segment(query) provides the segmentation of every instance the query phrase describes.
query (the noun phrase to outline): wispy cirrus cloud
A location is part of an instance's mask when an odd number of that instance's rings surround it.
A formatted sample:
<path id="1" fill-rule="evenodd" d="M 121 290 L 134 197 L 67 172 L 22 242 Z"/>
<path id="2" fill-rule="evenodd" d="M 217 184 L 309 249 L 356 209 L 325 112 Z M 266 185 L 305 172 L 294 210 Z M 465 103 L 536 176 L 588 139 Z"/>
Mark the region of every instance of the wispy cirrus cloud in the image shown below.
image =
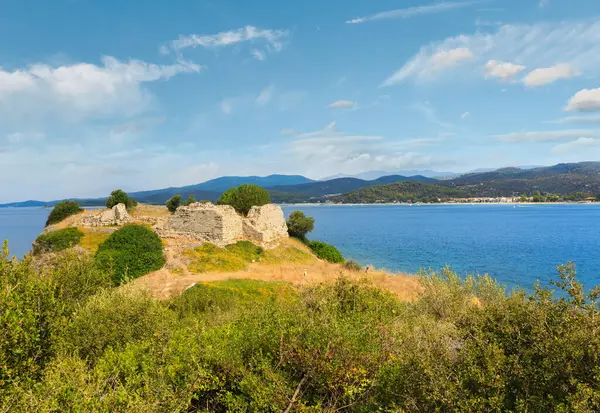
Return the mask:
<path id="1" fill-rule="evenodd" d="M 434 14 L 440 13 L 456 9 L 467 7 L 476 4 L 485 2 L 485 0 L 481 0 L 479 1 L 445 2 L 422 6 L 418 6 L 401 9 L 397 9 L 378 13 L 372 15 L 356 18 L 346 21 L 349 24 L 356 24 L 379 20 L 392 19 L 405 19 L 421 15 Z"/>
<path id="2" fill-rule="evenodd" d="M 578 149 L 585 148 L 596 147 L 600 146 L 600 139 L 597 138 L 581 137 L 577 139 L 569 142 L 560 144 L 555 146 L 551 149 L 552 153 L 555 153 L 559 154 L 569 152 Z"/>
<path id="3" fill-rule="evenodd" d="M 250 43 L 254 45 L 260 44 L 264 44 L 264 50 L 253 48 L 251 53 L 256 60 L 264 60 L 266 57 L 266 52 L 279 52 L 284 48 L 289 32 L 286 30 L 260 29 L 253 26 L 249 25 L 239 29 L 220 32 L 215 34 L 201 35 L 197 34 L 185 35 L 180 35 L 178 39 L 171 41 L 168 45 L 163 45 L 159 48 L 162 54 L 168 54 L 171 50 L 180 53 L 185 49 L 200 47 L 208 49 L 214 49 L 232 46 L 242 43 Z"/>
<path id="4" fill-rule="evenodd" d="M 269 103 L 272 99 L 274 93 L 275 87 L 273 83 L 262 90 L 255 100 L 255 103 L 260 106 L 264 106 Z"/>
<path id="5" fill-rule="evenodd" d="M 591 75 L 600 73 L 600 20 L 580 20 L 554 23 L 520 24 L 507 24 L 487 32 L 479 31 L 473 34 L 451 37 L 439 42 L 435 42 L 421 47 L 420 51 L 383 82 L 382 86 L 389 86 L 408 81 L 429 82 L 441 79 L 445 76 L 451 77 L 453 81 L 477 78 L 482 75 L 503 80 L 509 80 L 524 71 L 526 66 L 532 70 L 525 78 L 525 84 L 535 85 L 552 83 L 557 80 L 572 77 L 576 74 Z M 452 64 L 440 64 L 439 56 L 465 57 L 460 59 L 448 59 Z M 457 54 L 456 50 L 469 50 L 470 53 Z"/>
<path id="6" fill-rule="evenodd" d="M 584 138 L 600 137 L 600 130 L 588 129 L 571 129 L 567 130 L 532 131 L 523 131 L 491 136 L 495 139 L 507 143 L 538 143 L 562 141 L 567 141 L 575 139 Z"/>
<path id="7" fill-rule="evenodd" d="M 564 124 L 600 124 L 600 113 L 599 115 L 585 116 L 569 116 L 553 121 L 547 123 Z"/>

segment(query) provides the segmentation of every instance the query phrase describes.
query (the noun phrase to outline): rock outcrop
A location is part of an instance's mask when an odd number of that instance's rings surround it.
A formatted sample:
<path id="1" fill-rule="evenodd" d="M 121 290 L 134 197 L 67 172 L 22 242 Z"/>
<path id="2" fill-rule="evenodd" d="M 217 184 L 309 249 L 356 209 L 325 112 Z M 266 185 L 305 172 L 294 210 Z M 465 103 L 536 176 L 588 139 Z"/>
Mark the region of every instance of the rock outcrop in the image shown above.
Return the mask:
<path id="1" fill-rule="evenodd" d="M 121 225 L 130 221 L 130 217 L 124 204 L 120 203 L 121 204 L 115 205 L 112 209 L 102 210 L 99 214 L 89 215 L 84 216 L 82 224 L 86 226 L 94 227 L 103 226 L 117 225 Z"/>
<path id="2" fill-rule="evenodd" d="M 241 240 L 246 240 L 262 246 L 269 248 L 277 245 L 281 239 L 287 237 L 287 226 L 281 208 L 272 204 L 259 207 L 253 207 L 246 218 L 241 216 L 229 205 L 215 205 L 208 203 L 195 203 L 188 206 L 179 207 L 173 215 L 168 218 L 165 228 L 158 231 L 162 237 L 187 237 L 206 242 L 210 242 L 218 246 L 225 246 Z"/>

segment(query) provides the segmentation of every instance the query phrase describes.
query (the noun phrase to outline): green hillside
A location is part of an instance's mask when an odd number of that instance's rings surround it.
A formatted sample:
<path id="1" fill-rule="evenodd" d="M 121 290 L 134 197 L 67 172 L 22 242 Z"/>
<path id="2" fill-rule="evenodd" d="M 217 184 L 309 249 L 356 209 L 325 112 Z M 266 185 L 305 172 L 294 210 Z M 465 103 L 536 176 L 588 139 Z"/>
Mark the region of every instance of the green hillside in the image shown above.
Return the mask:
<path id="1" fill-rule="evenodd" d="M 379 203 L 402 202 L 438 202 L 441 200 L 451 198 L 465 198 L 470 195 L 465 191 L 434 184 L 428 184 L 417 182 L 400 182 L 397 183 L 367 187 L 338 196 L 331 198 L 331 201 L 345 203 Z"/>

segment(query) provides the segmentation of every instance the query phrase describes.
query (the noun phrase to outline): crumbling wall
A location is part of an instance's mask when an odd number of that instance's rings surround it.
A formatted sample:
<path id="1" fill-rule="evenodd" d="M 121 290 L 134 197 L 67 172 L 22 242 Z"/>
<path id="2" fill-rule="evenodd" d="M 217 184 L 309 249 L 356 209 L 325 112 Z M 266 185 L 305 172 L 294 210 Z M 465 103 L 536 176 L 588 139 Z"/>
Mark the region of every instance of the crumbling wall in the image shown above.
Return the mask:
<path id="1" fill-rule="evenodd" d="M 184 236 L 193 238 L 220 246 L 231 244 L 241 240 L 247 240 L 267 248 L 277 245 L 283 238 L 287 237 L 287 228 L 283 212 L 280 207 L 271 204 L 260 207 L 253 207 L 246 218 L 236 213 L 232 207 L 227 205 L 215 205 L 208 203 L 196 203 L 188 206 L 179 207 L 173 215 L 169 217 L 164 229 L 159 230 L 160 235 L 166 237 Z"/>
<path id="2" fill-rule="evenodd" d="M 121 225 L 130 221 L 130 217 L 124 204 L 120 203 L 112 207 L 114 208 L 104 210 L 99 213 L 95 214 L 87 215 L 83 216 L 82 220 L 82 224 L 85 226 L 95 227 L 100 226 Z"/>
<path id="3" fill-rule="evenodd" d="M 252 207 L 247 216 L 243 221 L 244 236 L 250 241 L 264 245 L 278 244 L 282 239 L 288 237 L 287 226 L 282 209 L 278 206 L 271 204 L 258 207 Z"/>
<path id="4" fill-rule="evenodd" d="M 220 246 L 234 243 L 243 238 L 242 219 L 231 206 L 225 205 L 215 205 L 208 203 L 195 203 L 188 206 L 179 207 L 173 215 L 168 218 L 166 231 L 168 235 L 182 235 L 213 243 Z"/>

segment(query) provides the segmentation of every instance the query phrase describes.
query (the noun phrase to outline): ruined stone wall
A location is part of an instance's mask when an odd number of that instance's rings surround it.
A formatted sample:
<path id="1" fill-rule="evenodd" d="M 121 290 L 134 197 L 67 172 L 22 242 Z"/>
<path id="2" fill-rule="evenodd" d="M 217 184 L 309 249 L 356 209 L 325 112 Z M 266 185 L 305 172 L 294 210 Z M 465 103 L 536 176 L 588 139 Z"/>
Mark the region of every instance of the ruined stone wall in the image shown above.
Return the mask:
<path id="1" fill-rule="evenodd" d="M 244 235 L 248 240 L 256 242 L 262 245 L 270 245 L 278 242 L 282 239 L 288 237 L 287 226 L 282 209 L 278 206 L 272 204 L 268 204 L 260 207 L 252 207 L 247 216 L 243 221 L 243 225 Z"/>
<path id="2" fill-rule="evenodd" d="M 188 206 L 179 207 L 173 215 L 169 217 L 164 229 L 159 232 L 160 236 L 170 237 L 185 236 L 222 246 L 234 243 L 241 240 L 247 240 L 267 248 L 277 245 L 281 239 L 287 237 L 287 228 L 283 213 L 280 207 L 273 205 L 267 205 L 260 207 L 253 207 L 246 218 L 237 214 L 231 206 L 223 205 L 215 205 L 208 203 L 196 203 Z"/>
<path id="3" fill-rule="evenodd" d="M 179 207 L 173 215 L 168 218 L 166 231 L 167 235 L 182 235 L 195 238 L 221 246 L 233 243 L 243 238 L 242 219 L 231 206 L 217 206 L 207 203 L 195 203 L 188 206 Z"/>
<path id="4" fill-rule="evenodd" d="M 130 217 L 124 204 L 121 203 L 110 209 L 103 210 L 98 213 L 83 216 L 81 225 L 93 227 L 102 226 L 121 225 L 130 221 Z"/>

